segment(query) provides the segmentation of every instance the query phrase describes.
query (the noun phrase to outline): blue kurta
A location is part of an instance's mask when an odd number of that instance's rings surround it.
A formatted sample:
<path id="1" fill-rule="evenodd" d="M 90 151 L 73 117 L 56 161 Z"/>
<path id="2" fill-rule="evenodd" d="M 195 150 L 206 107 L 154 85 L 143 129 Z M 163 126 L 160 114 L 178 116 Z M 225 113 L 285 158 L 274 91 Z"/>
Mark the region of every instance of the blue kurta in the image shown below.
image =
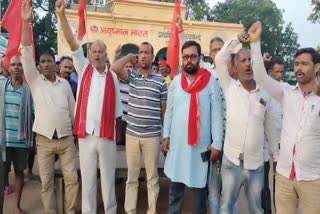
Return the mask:
<path id="1" fill-rule="evenodd" d="M 203 162 L 201 158 L 201 152 L 206 151 L 208 146 L 211 146 L 221 151 L 223 136 L 223 107 L 221 95 L 221 90 L 215 78 L 212 75 L 206 87 L 199 92 L 200 129 L 199 130 L 199 144 L 196 146 L 192 146 L 188 145 L 188 120 L 190 101 L 191 95 L 183 90 L 181 86 L 181 75 L 177 75 L 173 80 L 169 89 L 168 95 L 167 106 L 165 115 L 163 135 L 164 138 L 170 137 L 170 149 L 166 158 L 164 172 L 173 182 L 177 182 L 184 183 L 186 186 L 196 188 L 203 188 L 206 186 L 208 174 L 208 162 Z"/>

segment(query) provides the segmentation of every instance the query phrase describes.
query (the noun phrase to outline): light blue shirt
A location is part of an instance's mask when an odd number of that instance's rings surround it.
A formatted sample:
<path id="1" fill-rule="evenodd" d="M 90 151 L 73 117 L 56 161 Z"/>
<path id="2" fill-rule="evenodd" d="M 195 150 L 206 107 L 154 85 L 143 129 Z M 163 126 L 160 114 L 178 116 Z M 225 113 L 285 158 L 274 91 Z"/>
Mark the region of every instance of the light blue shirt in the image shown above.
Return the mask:
<path id="1" fill-rule="evenodd" d="M 189 187 L 198 188 L 203 188 L 206 186 L 208 174 L 208 162 L 203 162 L 201 158 L 201 152 L 205 152 L 210 145 L 215 148 L 221 151 L 223 138 L 223 116 L 224 114 L 223 105 L 221 97 L 221 91 L 215 77 L 211 76 L 209 81 L 205 88 L 198 93 L 199 97 L 200 124 L 199 133 L 199 144 L 196 146 L 192 146 L 188 145 L 188 120 L 190 101 L 191 95 L 183 90 L 181 86 L 181 75 L 177 75 L 173 80 L 169 89 L 166 112 L 165 115 L 163 135 L 164 138 L 170 137 L 170 149 L 166 157 L 164 173 L 170 178 L 172 182 L 178 182 L 183 183 Z"/>

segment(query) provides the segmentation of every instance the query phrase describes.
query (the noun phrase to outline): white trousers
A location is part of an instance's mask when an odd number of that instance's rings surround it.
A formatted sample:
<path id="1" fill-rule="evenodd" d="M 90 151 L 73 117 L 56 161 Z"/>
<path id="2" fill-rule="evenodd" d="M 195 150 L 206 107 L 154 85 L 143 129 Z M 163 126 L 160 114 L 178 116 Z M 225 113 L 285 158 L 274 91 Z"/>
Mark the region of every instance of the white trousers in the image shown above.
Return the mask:
<path id="1" fill-rule="evenodd" d="M 115 195 L 115 179 L 116 157 L 116 145 L 114 141 L 111 141 L 105 138 L 101 138 L 96 136 L 88 135 L 83 139 L 79 139 L 79 148 L 80 164 L 82 184 L 82 213 L 89 214 L 95 214 L 97 211 L 97 165 L 99 160 L 101 183 L 101 188 L 105 213 L 106 214 L 116 214 L 117 209 L 117 205 Z"/>

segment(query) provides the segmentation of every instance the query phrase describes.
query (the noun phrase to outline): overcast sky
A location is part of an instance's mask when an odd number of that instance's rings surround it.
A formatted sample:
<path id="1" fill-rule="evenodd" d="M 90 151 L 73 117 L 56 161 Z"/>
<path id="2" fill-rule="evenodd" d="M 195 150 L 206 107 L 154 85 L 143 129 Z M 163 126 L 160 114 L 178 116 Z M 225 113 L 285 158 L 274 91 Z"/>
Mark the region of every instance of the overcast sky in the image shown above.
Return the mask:
<path id="1" fill-rule="evenodd" d="M 320 24 L 313 24 L 309 21 L 307 19 L 312 11 L 311 0 L 273 0 L 280 9 L 284 9 L 285 11 L 283 15 L 286 23 L 292 22 L 294 30 L 298 33 L 299 38 L 299 42 L 302 47 L 312 47 L 316 48 L 316 47 L 320 46 Z M 207 0 L 212 7 L 218 2 L 223 2 L 226 0 Z"/>

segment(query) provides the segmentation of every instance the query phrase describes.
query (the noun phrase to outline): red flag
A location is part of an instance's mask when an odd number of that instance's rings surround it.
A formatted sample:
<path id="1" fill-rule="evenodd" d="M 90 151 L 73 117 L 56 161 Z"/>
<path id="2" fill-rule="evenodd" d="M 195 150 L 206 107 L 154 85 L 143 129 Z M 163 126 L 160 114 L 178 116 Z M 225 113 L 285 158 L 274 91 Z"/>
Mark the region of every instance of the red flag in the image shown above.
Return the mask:
<path id="1" fill-rule="evenodd" d="M 1 24 L 7 31 L 9 35 L 7 48 L 6 51 L 4 59 L 4 64 L 9 67 L 10 59 L 15 55 L 21 54 L 18 51 L 21 39 L 22 21 L 21 14 L 22 0 L 11 0 L 9 5 L 5 13 L 1 22 Z M 29 33 L 30 41 L 33 47 L 34 47 L 33 36 L 32 28 L 32 24 L 30 22 L 29 27 Z"/>
<path id="2" fill-rule="evenodd" d="M 86 4 L 86 0 L 79 0 L 78 9 L 79 22 L 78 25 L 79 23 L 78 30 L 78 39 L 81 40 L 82 40 L 84 36 L 86 33 L 86 27 L 85 14 Z"/>
<path id="3" fill-rule="evenodd" d="M 176 24 L 176 19 L 179 15 L 180 17 L 180 0 L 176 0 L 175 3 L 175 7 L 172 22 L 171 21 L 170 35 L 169 42 L 167 50 L 167 64 L 169 64 L 171 71 L 170 76 L 172 80 L 176 74 L 178 68 L 179 58 L 179 45 L 180 45 L 178 28 Z"/>

